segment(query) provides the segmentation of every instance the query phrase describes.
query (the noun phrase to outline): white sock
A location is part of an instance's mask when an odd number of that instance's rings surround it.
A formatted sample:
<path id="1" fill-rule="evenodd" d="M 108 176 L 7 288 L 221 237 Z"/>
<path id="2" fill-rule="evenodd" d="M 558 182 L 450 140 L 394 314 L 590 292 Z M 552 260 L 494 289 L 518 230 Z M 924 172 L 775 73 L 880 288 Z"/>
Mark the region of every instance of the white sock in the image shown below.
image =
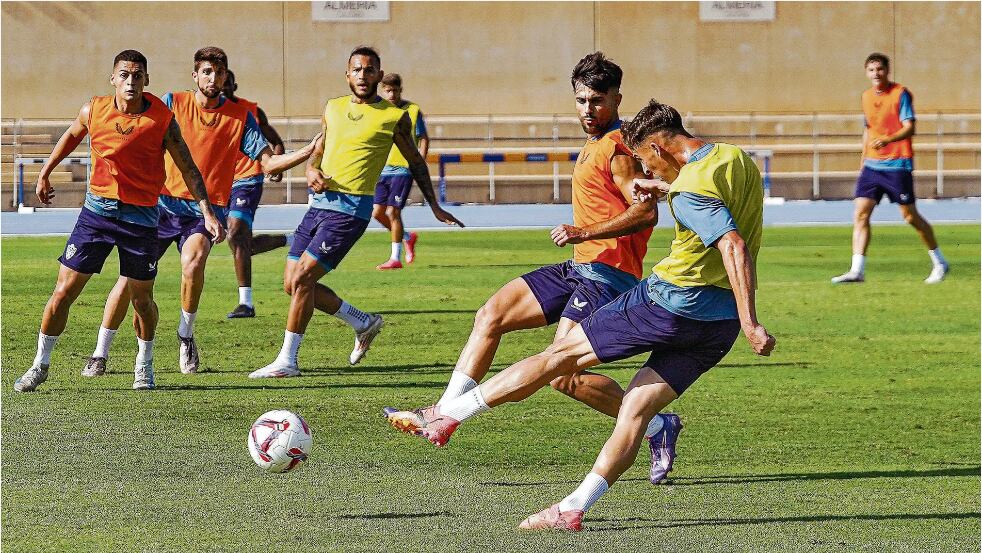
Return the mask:
<path id="1" fill-rule="evenodd" d="M 295 233 L 291 232 L 286 234 L 285 233 L 286 247 L 288 248 L 292 248 L 295 236 Z"/>
<path id="2" fill-rule="evenodd" d="M 402 240 L 404 241 L 404 242 L 409 240 L 411 237 L 409 232 L 408 231 L 404 231 Z"/>
<path id="3" fill-rule="evenodd" d="M 458 397 L 448 401 L 440 407 L 440 412 L 461 422 L 478 414 L 490 410 L 484 399 L 479 386 L 477 386 L 466 392 Z"/>
<path id="4" fill-rule="evenodd" d="M 60 336 L 49 336 L 39 332 L 37 352 L 32 366 L 45 365 L 50 365 L 50 357 L 54 347 Z"/>
<path id="5" fill-rule="evenodd" d="M 866 256 L 861 254 L 852 254 L 852 263 L 851 267 L 850 272 L 862 274 L 864 273 L 865 266 Z"/>
<path id="6" fill-rule="evenodd" d="M 96 346 L 91 357 L 100 358 L 108 358 L 108 354 L 110 349 L 111 344 L 118 330 L 104 327 L 100 327 Z"/>
<path id="7" fill-rule="evenodd" d="M 932 250 L 928 252 L 934 266 L 941 266 L 946 265 L 946 261 L 944 257 L 941 252 L 940 247 Z"/>
<path id="8" fill-rule="evenodd" d="M 304 335 L 295 333 L 289 331 L 285 331 L 284 341 L 280 353 L 278 354 L 277 361 L 292 365 L 297 365 L 297 357 L 299 348 Z"/>
<path id="9" fill-rule="evenodd" d="M 249 307 L 253 307 L 252 292 L 252 287 L 241 287 L 241 285 L 238 289 L 239 293 L 239 303 L 245 305 Z"/>
<path id="10" fill-rule="evenodd" d="M 390 259 L 398 261 L 401 259 L 402 247 L 402 242 L 392 242 L 391 245 L 391 252 Z"/>
<path id="11" fill-rule="evenodd" d="M 650 437 L 656 434 L 661 431 L 664 425 L 664 419 L 658 414 L 656 414 L 649 423 L 645 432 L 645 437 Z"/>
<path id="12" fill-rule="evenodd" d="M 454 370 L 449 381 L 446 389 L 440 400 L 438 401 L 437 405 L 442 405 L 449 401 L 458 397 L 470 390 L 478 386 L 478 383 L 466 374 L 460 371 Z"/>
<path id="13" fill-rule="evenodd" d="M 605 479 L 592 471 L 584 479 L 577 489 L 561 501 L 559 505 L 559 511 L 579 510 L 586 511 L 608 490 L 609 486 Z"/>
<path id="14" fill-rule="evenodd" d="M 178 330 L 178 335 L 184 338 L 190 338 L 193 334 L 193 327 L 196 316 L 196 313 L 188 313 L 182 309 Z"/>
<path id="15" fill-rule="evenodd" d="M 152 364 L 153 356 L 153 350 L 154 340 L 145 341 L 137 337 L 138 347 L 138 351 L 135 364 L 138 366 L 146 364 Z"/>
<path id="16" fill-rule="evenodd" d="M 369 326 L 369 315 L 359 310 L 353 306 L 342 300 L 340 307 L 334 316 L 342 320 L 348 324 L 357 332 L 362 332 Z"/>

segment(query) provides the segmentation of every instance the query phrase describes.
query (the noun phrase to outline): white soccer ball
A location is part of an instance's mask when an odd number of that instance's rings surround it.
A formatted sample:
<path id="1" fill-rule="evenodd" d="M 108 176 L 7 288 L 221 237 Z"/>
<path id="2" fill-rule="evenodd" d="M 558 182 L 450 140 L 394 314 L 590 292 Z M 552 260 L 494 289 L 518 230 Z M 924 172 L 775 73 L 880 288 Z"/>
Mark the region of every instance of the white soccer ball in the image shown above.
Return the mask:
<path id="1" fill-rule="evenodd" d="M 248 436 L 248 449 L 255 463 L 270 472 L 279 473 L 290 471 L 307 459 L 312 445 L 312 434 L 309 427 L 301 416 L 286 410 L 274 410 L 261 415 L 252 426 Z"/>

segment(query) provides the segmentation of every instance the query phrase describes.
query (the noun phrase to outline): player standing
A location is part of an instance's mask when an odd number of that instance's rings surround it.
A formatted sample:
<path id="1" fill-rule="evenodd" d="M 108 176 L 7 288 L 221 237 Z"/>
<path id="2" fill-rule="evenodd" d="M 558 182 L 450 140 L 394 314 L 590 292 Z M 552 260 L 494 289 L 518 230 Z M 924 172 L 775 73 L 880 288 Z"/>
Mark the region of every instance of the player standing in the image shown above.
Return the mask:
<path id="1" fill-rule="evenodd" d="M 401 216 L 411 190 L 413 179 L 408 162 L 395 145 L 391 151 L 376 186 L 372 217 L 389 230 L 391 234 L 391 252 L 389 260 L 377 266 L 378 270 L 402 269 L 401 257 L 403 244 L 406 249 L 406 263 L 412 263 L 415 259 L 415 245 L 418 239 L 417 233 L 406 231 Z M 429 141 L 423 115 L 418 105 L 402 98 L 402 80 L 399 74 L 391 73 L 385 75 L 381 82 L 381 96 L 409 114 L 412 126 L 414 139 L 422 157 L 426 159 L 429 146 Z"/>
<path id="2" fill-rule="evenodd" d="M 726 355 L 742 328 L 756 354 L 769 355 L 776 341 L 757 320 L 755 308 L 755 261 L 762 233 L 763 191 L 760 174 L 751 157 L 733 145 L 706 142 L 689 134 L 683 127 L 680 114 L 673 108 L 652 100 L 624 129 L 625 142 L 651 171 L 670 185 L 667 197 L 677 225 L 669 255 L 656 265 L 650 277 L 588 317 L 542 353 L 511 366 L 457 399 L 414 412 L 406 411 L 389 416 L 397 428 L 419 434 L 438 446 L 445 445 L 461 422 L 501 404 L 523 400 L 557 377 L 573 374 L 596 365 L 651 352 L 649 359 L 635 376 L 623 398 L 614 429 L 592 469 L 578 488 L 562 501 L 522 522 L 521 528 L 580 530 L 583 515 L 634 461 L 648 423 L 658 413 Z"/>
<path id="3" fill-rule="evenodd" d="M 513 280 L 497 291 L 477 313 L 473 329 L 438 405 L 442 405 L 474 388 L 488 372 L 502 335 L 515 330 L 543 327 L 558 322 L 554 340 L 560 340 L 585 317 L 638 284 L 652 226 L 658 221 L 654 197 L 635 203 L 632 196 L 634 178 L 644 176 L 639 165 L 623 142 L 618 108 L 622 97 L 619 91 L 623 74 L 621 68 L 597 51 L 583 58 L 572 71 L 571 81 L 579 120 L 588 138 L 576 161 L 572 177 L 574 225 L 559 225 L 550 233 L 556 245 L 574 244 L 573 260 L 540 268 Z M 551 383 L 553 387 L 603 413 L 616 418 L 624 392 L 618 383 L 607 376 L 584 371 L 575 375 L 559 377 Z M 652 464 L 650 478 L 653 483 L 661 482 L 672 466 L 675 440 L 682 426 L 677 414 L 666 414 L 654 417 L 645 434 L 651 439 Z"/>
<path id="4" fill-rule="evenodd" d="M 311 206 L 298 227 L 289 253 L 284 276 L 284 289 L 291 297 L 283 345 L 276 359 L 270 364 L 251 373 L 250 378 L 286 377 L 299 376 L 297 353 L 314 308 L 335 316 L 350 325 L 356 333 L 354 348 L 349 357 L 349 364 L 357 364 L 364 356 L 384 323 L 381 315 L 364 313 L 343 300 L 331 289 L 317 281 L 337 267 L 364 232 L 371 218 L 375 186 L 394 143 L 408 162 L 410 170 L 436 218 L 449 225 L 464 225 L 440 207 L 434 194 L 427 165 L 414 143 L 410 114 L 377 95 L 377 88 L 384 75 L 378 53 L 370 47 L 358 47 L 348 56 L 346 75 L 352 94 L 327 101 L 322 123 L 323 141 L 319 141 L 307 165 L 307 183 L 314 193 Z"/>
<path id="5" fill-rule="evenodd" d="M 871 233 L 870 218 L 874 208 L 886 193 L 890 201 L 897 204 L 905 221 L 914 227 L 927 247 L 932 264 L 931 272 L 924 282 L 930 284 L 940 283 L 945 277 L 949 267 L 941 252 L 931 226 L 916 210 L 913 180 L 913 155 L 912 138 L 917 128 L 911 93 L 903 86 L 889 80 L 889 58 L 882 53 L 873 53 L 865 61 L 866 74 L 873 86 L 862 93 L 862 104 L 865 120 L 862 169 L 856 184 L 854 222 L 852 242 L 852 264 L 849 271 L 831 279 L 833 283 L 859 283 L 865 281 L 865 261 Z"/>
<path id="6" fill-rule="evenodd" d="M 290 154 L 274 155 L 262 133 L 255 118 L 242 106 L 228 100 L 221 95 L 227 69 L 227 55 L 218 47 L 205 47 L 195 52 L 193 78 L 196 90 L 164 94 L 162 99 L 171 109 L 184 134 L 189 150 L 201 169 L 212 210 L 224 221 L 239 153 L 260 161 L 263 173 L 280 173 L 305 161 L 313 150 L 314 142 Z M 181 300 L 182 308 L 177 331 L 179 343 L 179 366 L 182 373 L 193 374 L 199 370 L 200 358 L 193 331 L 204 281 L 206 261 L 213 245 L 224 238 L 224 227 L 220 225 L 218 231 L 205 227 L 200 207 L 189 200 L 189 194 L 181 188 L 175 160 L 168 156 L 165 160 L 166 176 L 165 189 L 159 197 L 158 256 L 162 257 L 172 243 L 176 243 L 182 258 Z M 84 377 L 104 375 L 111 342 L 126 313 L 129 300 L 127 278 L 121 277 L 109 295 L 96 348 L 83 370 Z"/>
<path id="7" fill-rule="evenodd" d="M 239 303 L 233 311 L 227 314 L 227 318 L 250 318 L 256 316 L 252 296 L 252 271 L 251 256 L 267 252 L 287 245 L 293 235 L 253 235 L 253 221 L 263 193 L 263 183 L 266 176 L 259 161 L 240 153 L 236 166 L 229 203 L 228 220 L 228 243 L 232 252 L 238 285 Z M 257 121 L 260 129 L 274 153 L 278 155 L 285 153 L 283 141 L 269 122 L 265 113 L 256 103 L 236 96 L 237 86 L 234 73 L 228 69 L 222 94 L 229 100 L 245 107 Z M 269 176 L 271 182 L 279 182 L 282 178 L 282 173 Z"/>
<path id="8" fill-rule="evenodd" d="M 13 384 L 16 392 L 33 391 L 47 379 L 51 352 L 66 326 L 70 308 L 94 273 L 99 273 L 114 245 L 118 250 L 121 277 L 134 306 L 134 324 L 138 344 L 133 389 L 153 388 L 153 345 L 158 316 L 153 294 L 157 257 L 158 196 L 165 182 L 165 150 L 170 154 L 179 172 L 180 184 L 198 203 L 205 228 L 219 236 L 223 235 L 221 225 L 208 203 L 205 185 L 171 112 L 160 99 L 143 90 L 149 83 L 146 57 L 136 50 L 124 50 L 115 57 L 110 82 L 115 88 L 115 95 L 94 97 L 82 106 L 76 118 L 59 140 L 38 175 L 37 198 L 47 205 L 55 195 L 49 179 L 52 170 L 89 135 L 92 161 L 90 182 L 78 220 L 59 260 L 61 265 L 55 289 L 45 308 L 39 333 L 37 354 L 30 369 Z"/>

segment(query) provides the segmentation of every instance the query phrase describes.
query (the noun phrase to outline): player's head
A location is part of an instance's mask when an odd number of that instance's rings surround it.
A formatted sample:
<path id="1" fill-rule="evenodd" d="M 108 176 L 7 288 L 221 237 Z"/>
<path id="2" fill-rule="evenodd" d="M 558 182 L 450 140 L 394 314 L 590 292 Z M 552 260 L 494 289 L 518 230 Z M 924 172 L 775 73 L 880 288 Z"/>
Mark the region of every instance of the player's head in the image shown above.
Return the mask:
<path id="1" fill-rule="evenodd" d="M 226 77 L 224 85 L 222 89 L 222 94 L 228 98 L 235 98 L 235 93 L 237 90 L 237 85 L 233 71 L 229 70 L 226 70 Z"/>
<path id="2" fill-rule="evenodd" d="M 128 100 L 141 96 L 145 86 L 149 85 L 149 77 L 147 69 L 147 59 L 143 54 L 135 50 L 123 50 L 114 59 L 110 82 L 116 90 L 117 97 Z"/>
<path id="3" fill-rule="evenodd" d="M 652 99 L 633 119 L 623 125 L 622 134 L 625 143 L 643 165 L 645 172 L 672 183 L 678 175 L 678 164 L 665 147 L 680 137 L 691 138 L 690 134 L 684 128 L 680 114 L 675 108 Z"/>
<path id="4" fill-rule="evenodd" d="M 192 76 L 199 91 L 208 98 L 216 98 L 222 91 L 227 75 L 228 62 L 226 53 L 218 47 L 204 47 L 195 52 L 194 59 L 194 69 Z"/>
<path id="5" fill-rule="evenodd" d="M 353 94 L 360 99 L 366 100 L 376 97 L 379 83 L 384 76 L 381 66 L 380 56 L 373 48 L 366 46 L 359 46 L 353 50 L 349 56 L 346 73 L 349 86 Z"/>
<path id="6" fill-rule="evenodd" d="M 619 66 L 605 57 L 602 52 L 594 52 L 581 59 L 575 67 L 571 76 L 571 83 L 573 88 L 578 118 L 584 131 L 591 136 L 603 133 L 618 117 L 618 107 L 622 98 L 619 92 L 623 73 Z"/>
<path id="7" fill-rule="evenodd" d="M 397 105 L 401 102 L 402 84 L 402 80 L 400 75 L 396 73 L 391 73 L 389 74 L 385 74 L 381 81 L 381 96 L 390 102 Z"/>
<path id="8" fill-rule="evenodd" d="M 867 57 L 864 66 L 867 76 L 875 87 L 879 88 L 884 86 L 889 83 L 889 58 L 884 54 L 878 52 L 874 52 Z"/>

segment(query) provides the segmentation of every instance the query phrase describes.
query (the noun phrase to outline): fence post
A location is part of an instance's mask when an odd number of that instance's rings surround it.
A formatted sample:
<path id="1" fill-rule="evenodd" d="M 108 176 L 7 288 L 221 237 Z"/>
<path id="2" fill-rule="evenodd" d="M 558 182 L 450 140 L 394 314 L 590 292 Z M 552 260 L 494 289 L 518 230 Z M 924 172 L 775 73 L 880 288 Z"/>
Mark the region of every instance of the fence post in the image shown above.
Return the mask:
<path id="1" fill-rule="evenodd" d="M 447 189 L 447 184 L 445 170 L 445 162 L 441 153 L 438 158 L 439 162 L 438 168 L 439 174 L 439 192 L 438 203 L 446 203 L 447 199 L 446 193 Z"/>
<path id="2" fill-rule="evenodd" d="M 293 171 L 291 168 L 283 177 L 282 181 L 285 185 L 285 202 L 290 205 L 292 198 L 292 181 Z M 287 124 L 288 132 L 287 141 L 284 147 L 284 151 L 286 144 L 290 144 L 293 131 L 293 125 L 288 116 Z"/>
<path id="3" fill-rule="evenodd" d="M 820 165 L 818 147 L 818 116 L 817 112 L 813 112 L 813 165 L 812 169 L 813 173 L 812 192 L 812 199 L 818 199 L 821 197 L 820 192 L 820 182 L 819 175 Z"/>
<path id="4" fill-rule="evenodd" d="M 937 140 L 936 185 L 936 196 L 940 198 L 944 192 L 944 178 L 943 174 L 944 164 L 943 139 L 944 139 L 943 124 L 943 114 L 938 111 L 937 120 Z"/>
<path id="5" fill-rule="evenodd" d="M 15 207 L 19 208 L 23 203 L 23 194 L 24 172 L 24 164 L 19 162 L 18 169 L 18 173 L 19 173 Z"/>
<path id="6" fill-rule="evenodd" d="M 553 202 L 559 202 L 560 198 L 559 166 L 559 161 L 553 161 Z M 558 119 L 558 114 L 553 114 L 553 146 L 554 152 L 558 147 L 559 132 Z"/>

